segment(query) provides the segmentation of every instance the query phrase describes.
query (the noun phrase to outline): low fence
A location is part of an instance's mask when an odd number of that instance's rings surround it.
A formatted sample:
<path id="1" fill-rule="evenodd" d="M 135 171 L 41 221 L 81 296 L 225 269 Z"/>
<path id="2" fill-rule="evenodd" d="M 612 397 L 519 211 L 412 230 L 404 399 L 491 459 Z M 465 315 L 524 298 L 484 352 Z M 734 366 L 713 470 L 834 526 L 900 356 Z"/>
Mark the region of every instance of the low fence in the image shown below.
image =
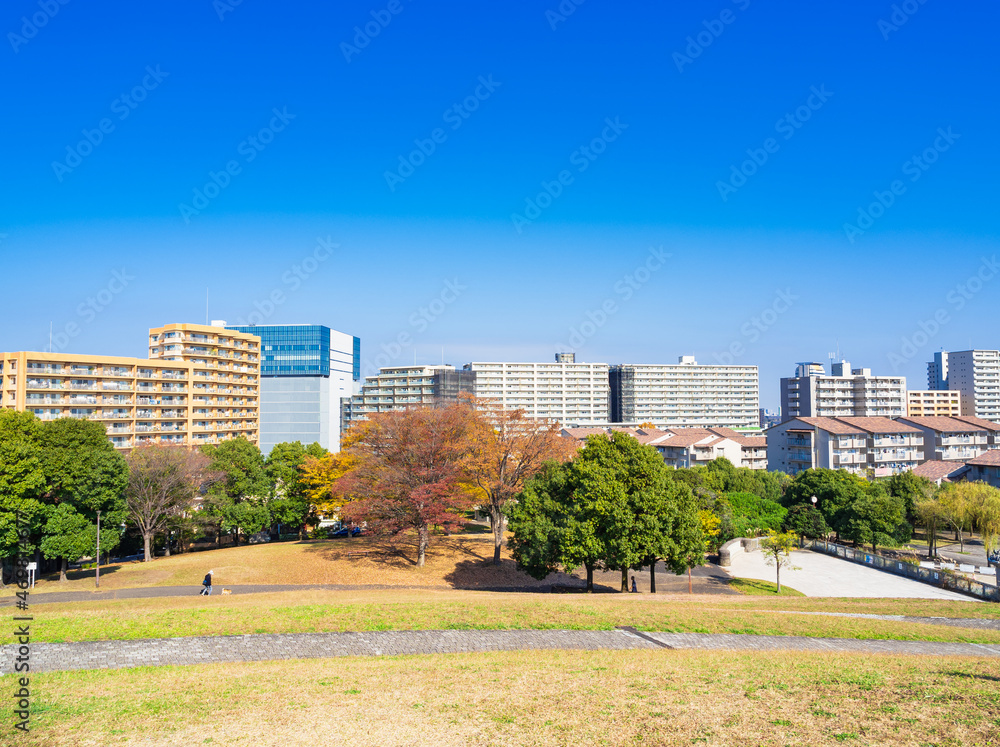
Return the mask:
<path id="1" fill-rule="evenodd" d="M 874 568 L 952 591 L 972 596 L 987 601 L 1000 602 L 1000 588 L 994 585 L 984 583 L 945 571 L 920 567 L 894 558 L 888 558 L 857 548 L 853 548 L 813 539 L 807 545 L 811 549 Z"/>

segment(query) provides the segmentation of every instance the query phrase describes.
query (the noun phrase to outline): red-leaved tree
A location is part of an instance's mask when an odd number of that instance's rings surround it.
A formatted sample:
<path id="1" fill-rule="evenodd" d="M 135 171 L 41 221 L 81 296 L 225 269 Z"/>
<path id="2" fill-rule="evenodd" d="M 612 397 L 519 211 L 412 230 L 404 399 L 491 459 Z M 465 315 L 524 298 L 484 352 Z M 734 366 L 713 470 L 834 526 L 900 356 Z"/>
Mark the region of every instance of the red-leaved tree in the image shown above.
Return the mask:
<path id="1" fill-rule="evenodd" d="M 348 500 L 341 511 L 345 519 L 358 522 L 364 521 L 373 533 L 395 535 L 414 529 L 418 537 L 418 565 L 423 567 L 431 528 L 437 525 L 450 528 L 459 526 L 463 519 L 460 512 L 471 508 L 473 497 L 461 480 L 468 452 L 468 441 L 472 426 L 473 409 L 461 403 L 445 407 L 418 408 L 374 414 L 351 429 L 351 444 L 347 449 L 355 461 L 347 473 L 336 481 L 335 490 Z"/>

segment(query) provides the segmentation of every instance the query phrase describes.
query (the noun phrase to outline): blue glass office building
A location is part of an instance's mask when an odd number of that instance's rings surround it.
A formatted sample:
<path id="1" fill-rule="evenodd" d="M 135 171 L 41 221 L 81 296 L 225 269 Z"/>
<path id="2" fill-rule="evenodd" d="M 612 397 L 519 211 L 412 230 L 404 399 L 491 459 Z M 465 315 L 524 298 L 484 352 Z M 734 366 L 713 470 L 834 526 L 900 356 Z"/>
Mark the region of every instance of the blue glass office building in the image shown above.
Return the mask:
<path id="1" fill-rule="evenodd" d="M 340 399 L 354 394 L 360 379 L 360 339 L 322 325 L 296 324 L 236 326 L 226 325 L 226 329 L 258 335 L 261 343 L 260 448 L 266 455 L 276 443 L 299 440 L 306 445 L 316 441 L 331 451 L 339 450 L 340 424 Z"/>

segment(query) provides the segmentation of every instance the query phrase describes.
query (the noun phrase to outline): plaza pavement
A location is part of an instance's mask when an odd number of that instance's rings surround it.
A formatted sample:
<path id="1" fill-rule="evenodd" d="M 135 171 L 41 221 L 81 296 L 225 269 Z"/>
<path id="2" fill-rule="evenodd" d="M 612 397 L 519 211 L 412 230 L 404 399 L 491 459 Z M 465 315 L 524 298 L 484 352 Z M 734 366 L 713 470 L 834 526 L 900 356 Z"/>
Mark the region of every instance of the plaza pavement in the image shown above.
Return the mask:
<path id="1" fill-rule="evenodd" d="M 788 559 L 795 568 L 781 567 L 781 583 L 811 597 L 898 598 L 924 598 L 976 602 L 975 598 L 809 550 L 794 550 Z M 732 554 L 732 565 L 727 569 L 733 577 L 775 582 L 776 569 L 766 564 L 765 556 L 760 551 L 748 552 L 736 548 Z"/>

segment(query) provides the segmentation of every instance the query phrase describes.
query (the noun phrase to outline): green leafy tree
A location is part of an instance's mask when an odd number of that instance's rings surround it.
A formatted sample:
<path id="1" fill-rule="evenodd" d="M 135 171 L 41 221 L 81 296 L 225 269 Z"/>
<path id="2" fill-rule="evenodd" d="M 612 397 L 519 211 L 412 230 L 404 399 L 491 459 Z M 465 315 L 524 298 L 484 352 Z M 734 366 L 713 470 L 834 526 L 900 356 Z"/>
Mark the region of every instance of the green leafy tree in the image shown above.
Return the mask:
<path id="1" fill-rule="evenodd" d="M 216 520 L 223 531 L 234 533 L 235 545 L 239 545 L 240 534 L 249 535 L 260 531 L 270 524 L 271 518 L 266 504 L 269 488 L 264 459 L 258 447 L 242 436 L 214 445 L 202 446 L 203 453 L 210 458 L 209 469 L 221 476 L 208 490 L 208 499 L 204 502 L 205 510 Z"/>
<path id="2" fill-rule="evenodd" d="M 9 410 L 0 410 L 0 557 L 5 561 L 14 557 L 22 550 L 29 552 L 35 550 L 47 516 L 46 504 L 40 498 L 45 492 L 46 481 L 41 458 L 41 448 L 38 442 L 38 430 L 40 423 L 32 413 Z M 18 516 L 29 533 L 27 542 L 19 543 L 17 523 Z M 4 576 L 0 571 L 0 586 Z"/>
<path id="3" fill-rule="evenodd" d="M 736 536 L 754 537 L 766 531 L 780 529 L 787 513 L 787 509 L 780 504 L 772 500 L 760 497 L 752 493 L 728 493 L 723 496 L 732 509 L 732 519 Z"/>
<path id="4" fill-rule="evenodd" d="M 918 500 L 914 506 L 914 513 L 916 518 L 923 525 L 928 546 L 927 553 L 929 559 L 937 556 L 937 538 L 939 528 L 946 524 L 946 512 L 940 500 L 936 497 L 929 497 Z"/>
<path id="5" fill-rule="evenodd" d="M 933 496 L 937 490 L 935 484 L 926 478 L 915 474 L 911 471 L 905 471 L 892 476 L 885 480 L 885 486 L 888 493 L 903 499 L 907 517 L 914 517 L 915 507 L 917 503 Z"/>
<path id="6" fill-rule="evenodd" d="M 784 522 L 784 529 L 800 536 L 800 544 L 806 538 L 819 538 L 824 536 L 828 533 L 829 529 L 821 512 L 811 505 L 799 504 L 789 510 Z"/>
<path id="7" fill-rule="evenodd" d="M 806 470 L 798 474 L 788 486 L 782 499 L 782 504 L 789 508 L 799 504 L 812 505 L 811 499 L 814 495 L 818 499 L 816 505 L 831 529 L 837 533 L 837 539 L 847 533 L 852 516 L 851 507 L 857 500 L 868 494 L 869 484 L 864 478 L 849 473 L 845 470 L 833 470 L 820 468 Z"/>
<path id="8" fill-rule="evenodd" d="M 587 591 L 593 591 L 593 572 L 603 558 L 603 549 L 596 536 L 593 525 L 588 519 L 574 493 L 573 479 L 568 464 L 549 463 L 536 475 L 527 481 L 524 489 L 509 509 L 507 544 L 518 566 L 534 578 L 541 580 L 561 569 L 569 573 L 582 566 L 587 570 Z"/>
<path id="9" fill-rule="evenodd" d="M 277 443 L 271 450 L 265 462 L 265 472 L 268 478 L 271 498 L 268 506 L 272 520 L 280 524 L 296 528 L 301 539 L 305 539 L 305 527 L 310 518 L 311 505 L 306 484 L 303 479 L 303 469 L 306 458 L 321 459 L 330 453 L 316 442 L 305 448 L 300 441 Z"/>
<path id="10" fill-rule="evenodd" d="M 668 508 L 661 513 L 664 523 L 660 531 L 662 546 L 660 552 L 667 568 L 677 575 L 687 572 L 689 583 L 689 592 L 691 589 L 691 569 L 705 563 L 705 553 L 708 548 L 709 537 L 706 533 L 706 523 L 710 528 L 712 523 L 703 516 L 697 499 L 687 486 L 677 484 L 667 495 Z M 651 592 L 655 593 L 655 563 L 648 563 L 650 567 L 651 581 Z"/>
<path id="11" fill-rule="evenodd" d="M 879 545 L 890 547 L 898 547 L 901 543 L 901 528 L 907 525 L 905 521 L 906 513 L 905 502 L 902 497 L 889 494 L 882 483 L 873 483 L 865 494 L 856 499 L 850 506 L 846 532 L 846 537 L 859 544 L 870 545 L 874 553 Z"/>
<path id="12" fill-rule="evenodd" d="M 628 592 L 628 571 L 663 554 L 668 547 L 667 532 L 670 524 L 669 483 L 662 459 L 653 448 L 641 444 L 634 438 L 619 431 L 608 436 L 591 436 L 572 464 L 576 495 L 582 503 L 591 507 L 598 540 L 604 551 L 602 560 L 609 569 L 621 571 L 621 592 Z"/>
<path id="13" fill-rule="evenodd" d="M 777 593 L 781 591 L 780 571 L 782 567 L 793 570 L 797 568 L 792 564 L 790 556 L 791 551 L 795 546 L 797 539 L 794 532 L 780 532 L 770 531 L 768 536 L 761 539 L 761 550 L 765 557 L 767 564 L 776 568 L 776 575 Z"/>
<path id="14" fill-rule="evenodd" d="M 102 536 L 101 550 L 111 551 L 118 543 L 118 532 L 111 530 L 126 521 L 127 510 L 124 496 L 128 478 L 128 468 L 124 458 L 109 442 L 104 427 L 97 422 L 71 418 L 62 418 L 40 424 L 38 431 L 38 441 L 41 451 L 41 461 L 46 483 L 45 500 L 58 508 L 65 505 L 74 511 L 64 513 L 53 523 L 47 521 L 42 550 L 51 559 L 54 547 L 76 548 L 79 542 L 77 520 L 69 518 L 74 513 L 93 525 L 91 534 L 96 539 L 96 513 L 101 510 Z M 75 535 L 64 542 L 53 539 L 53 534 L 61 526 Z M 61 555 L 60 580 L 64 580 L 69 557 Z"/>
<path id="15" fill-rule="evenodd" d="M 622 572 L 622 591 L 627 591 L 627 570 L 654 563 L 661 557 L 676 573 L 702 562 L 705 542 L 698 516 L 698 504 L 687 485 L 673 483 L 655 450 L 620 432 L 610 436 L 592 436 L 571 464 L 547 466 L 535 479 L 531 480 L 510 510 L 511 550 L 520 567 L 540 580 L 559 567 L 569 573 L 581 566 L 586 569 L 588 590 L 593 590 L 593 570 L 601 566 Z"/>
<path id="16" fill-rule="evenodd" d="M 93 556 L 96 552 L 97 527 L 68 503 L 61 503 L 51 511 L 44 527 L 44 535 L 40 544 L 41 550 L 46 559 L 61 558 L 63 562 L 60 572 L 60 581 L 66 581 L 66 565 L 70 562 L 75 562 L 86 556 Z M 103 552 L 117 546 L 120 539 L 118 530 L 101 522 L 101 548 Z"/>

